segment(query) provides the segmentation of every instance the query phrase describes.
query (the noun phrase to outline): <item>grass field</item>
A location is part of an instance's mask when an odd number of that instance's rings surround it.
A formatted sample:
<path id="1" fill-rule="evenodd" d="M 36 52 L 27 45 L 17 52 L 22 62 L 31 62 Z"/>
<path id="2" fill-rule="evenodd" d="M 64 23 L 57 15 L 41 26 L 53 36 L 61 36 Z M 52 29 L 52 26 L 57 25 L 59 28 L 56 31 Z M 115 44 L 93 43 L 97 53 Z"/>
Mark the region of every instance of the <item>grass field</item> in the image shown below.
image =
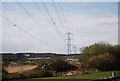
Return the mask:
<path id="1" fill-rule="evenodd" d="M 116 76 L 120 76 L 120 71 L 109 71 L 107 72 L 102 72 L 87 74 L 80 75 L 72 76 L 58 77 L 53 77 L 39 78 L 26 79 L 16 80 L 10 80 L 13 81 L 59 81 L 60 80 L 61 81 L 62 78 L 62 81 L 88 81 L 102 78 L 111 77 L 112 72 L 115 72 L 116 74 Z M 116 81 L 120 81 L 120 80 L 118 80 Z"/>
<path id="2" fill-rule="evenodd" d="M 117 73 L 116 74 L 116 76 L 120 76 L 120 71 L 108 71 L 110 72 L 101 72 L 89 74 L 85 74 L 81 75 L 72 76 L 58 77 L 54 77 L 40 78 L 36 78 L 39 79 L 88 79 L 92 80 L 101 78 L 110 77 L 112 73 L 113 72 Z"/>

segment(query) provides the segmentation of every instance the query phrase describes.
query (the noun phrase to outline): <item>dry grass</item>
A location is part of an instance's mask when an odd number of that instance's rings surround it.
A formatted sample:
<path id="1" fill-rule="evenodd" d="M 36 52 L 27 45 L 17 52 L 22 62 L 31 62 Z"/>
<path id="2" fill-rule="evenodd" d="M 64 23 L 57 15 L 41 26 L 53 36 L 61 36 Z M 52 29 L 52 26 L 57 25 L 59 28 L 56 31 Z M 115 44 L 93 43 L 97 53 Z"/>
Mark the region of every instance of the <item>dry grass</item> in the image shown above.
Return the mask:
<path id="1" fill-rule="evenodd" d="M 9 73 L 18 73 L 16 72 L 20 73 L 28 70 L 31 70 L 37 67 L 37 65 L 21 65 L 19 66 L 10 66 L 3 68 Z"/>

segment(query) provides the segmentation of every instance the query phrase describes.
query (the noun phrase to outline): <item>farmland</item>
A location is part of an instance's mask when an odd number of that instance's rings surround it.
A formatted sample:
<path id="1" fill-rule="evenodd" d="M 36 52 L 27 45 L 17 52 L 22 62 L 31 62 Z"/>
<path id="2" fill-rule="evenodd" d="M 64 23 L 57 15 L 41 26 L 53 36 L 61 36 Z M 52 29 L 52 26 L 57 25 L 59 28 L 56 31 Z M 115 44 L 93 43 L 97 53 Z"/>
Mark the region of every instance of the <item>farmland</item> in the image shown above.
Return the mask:
<path id="1" fill-rule="evenodd" d="M 53 81 L 57 81 L 58 79 L 58 81 L 62 79 L 63 81 L 67 81 L 65 80 L 70 81 L 88 81 L 102 78 L 111 77 L 112 72 L 116 73 L 116 76 L 120 76 L 120 71 L 108 71 L 104 72 L 100 72 L 88 74 L 79 75 L 73 76 L 57 77 L 52 77 L 40 78 L 36 78 L 26 79 L 12 80 L 8 80 L 11 81 L 48 81 L 46 80 L 51 81 L 52 80 Z M 118 79 L 117 81 L 119 81 Z"/>

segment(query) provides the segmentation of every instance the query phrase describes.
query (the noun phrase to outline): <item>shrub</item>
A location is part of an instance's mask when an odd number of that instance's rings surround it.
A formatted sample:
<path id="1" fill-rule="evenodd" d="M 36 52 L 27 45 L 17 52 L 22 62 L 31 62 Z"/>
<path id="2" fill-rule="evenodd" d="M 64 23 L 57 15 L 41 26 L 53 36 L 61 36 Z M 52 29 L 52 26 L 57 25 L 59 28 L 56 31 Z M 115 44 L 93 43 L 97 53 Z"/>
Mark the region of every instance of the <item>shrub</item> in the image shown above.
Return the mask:
<path id="1" fill-rule="evenodd" d="M 24 76 L 24 78 L 32 78 L 45 77 L 49 77 L 53 76 L 51 72 L 48 72 L 48 71 L 44 69 L 38 70 L 34 69 L 34 70 L 27 71 L 20 74 Z"/>
<path id="2" fill-rule="evenodd" d="M 3 69 L 2 70 L 2 78 L 3 80 L 8 79 L 8 77 L 9 73 Z"/>
<path id="3" fill-rule="evenodd" d="M 117 66 L 116 65 L 116 58 L 112 55 L 108 53 L 103 53 L 105 54 L 101 54 L 96 56 L 91 57 L 87 62 L 87 66 L 90 68 L 99 69 L 97 70 L 104 71 L 115 70 Z"/>
<path id="4" fill-rule="evenodd" d="M 98 42 L 100 43 L 96 43 L 83 48 L 81 48 L 81 58 L 80 56 L 81 61 L 85 61 L 92 57 L 93 56 L 103 54 L 107 52 L 108 52 L 108 54 L 111 49 L 111 48 L 113 46 L 108 43 L 102 42 Z"/>
<path id="5" fill-rule="evenodd" d="M 10 74 L 3 70 L 2 76 L 3 80 L 10 79 L 18 79 L 29 78 L 33 78 L 46 77 L 52 77 L 53 76 L 51 72 L 48 72 L 48 71 L 44 69 L 39 70 L 33 69 L 35 70 L 31 70 L 20 73 L 10 73 Z"/>
<path id="6" fill-rule="evenodd" d="M 77 67 L 68 63 L 68 62 L 61 59 L 56 59 L 52 60 L 52 61 L 49 67 L 50 70 L 58 72 L 62 72 L 76 69 Z"/>
<path id="7" fill-rule="evenodd" d="M 8 75 L 8 79 L 23 79 L 25 77 L 19 73 L 11 73 Z"/>

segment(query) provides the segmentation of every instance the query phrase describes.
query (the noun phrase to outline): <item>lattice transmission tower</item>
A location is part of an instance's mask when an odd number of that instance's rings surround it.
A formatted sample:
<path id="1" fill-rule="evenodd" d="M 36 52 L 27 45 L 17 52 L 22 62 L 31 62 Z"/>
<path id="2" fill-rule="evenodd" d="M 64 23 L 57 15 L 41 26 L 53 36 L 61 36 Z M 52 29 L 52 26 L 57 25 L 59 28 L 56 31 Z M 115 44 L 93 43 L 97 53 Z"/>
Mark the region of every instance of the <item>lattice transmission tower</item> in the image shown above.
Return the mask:
<path id="1" fill-rule="evenodd" d="M 69 33 L 66 33 L 66 38 L 67 36 L 66 42 L 67 40 L 67 46 L 66 44 L 67 48 L 67 54 L 71 54 L 72 50 L 72 41 L 73 41 L 72 37 L 72 33 L 71 32 L 67 32 Z"/>

